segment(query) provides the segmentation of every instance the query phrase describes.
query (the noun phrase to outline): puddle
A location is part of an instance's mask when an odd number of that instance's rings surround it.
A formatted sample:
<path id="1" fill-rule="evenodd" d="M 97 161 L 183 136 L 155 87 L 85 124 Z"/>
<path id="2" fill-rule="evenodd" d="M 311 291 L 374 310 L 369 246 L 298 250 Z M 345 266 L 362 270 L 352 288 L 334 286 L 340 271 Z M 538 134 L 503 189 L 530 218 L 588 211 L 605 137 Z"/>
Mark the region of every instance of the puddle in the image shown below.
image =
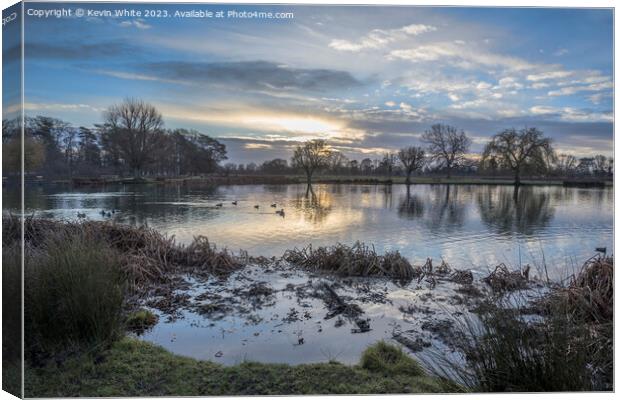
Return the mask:
<path id="1" fill-rule="evenodd" d="M 356 364 L 365 348 L 381 339 L 406 345 L 405 350 L 415 356 L 423 356 L 430 351 L 450 352 L 450 332 L 454 321 L 473 310 L 477 297 L 462 292 L 464 285 L 442 280 L 432 290 L 429 283 L 415 281 L 403 286 L 388 280 L 361 278 L 339 278 L 308 273 L 276 263 L 268 266 L 249 266 L 231 275 L 228 279 L 183 277 L 186 283 L 168 294 L 178 306 L 172 307 L 165 297 L 152 296 L 144 303 L 160 316 L 159 323 L 140 338 L 160 345 L 174 353 L 230 365 L 246 361 L 295 364 L 326 362 L 332 360 L 347 364 Z"/>

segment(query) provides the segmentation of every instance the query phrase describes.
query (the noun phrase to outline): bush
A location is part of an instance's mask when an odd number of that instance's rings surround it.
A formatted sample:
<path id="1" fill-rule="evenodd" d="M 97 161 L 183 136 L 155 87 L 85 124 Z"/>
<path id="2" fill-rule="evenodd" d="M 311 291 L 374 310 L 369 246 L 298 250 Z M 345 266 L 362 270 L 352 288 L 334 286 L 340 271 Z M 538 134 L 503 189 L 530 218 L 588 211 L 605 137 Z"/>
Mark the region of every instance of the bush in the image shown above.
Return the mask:
<path id="1" fill-rule="evenodd" d="M 101 346 L 109 343 L 122 333 L 122 310 L 124 295 L 124 278 L 121 272 L 117 254 L 104 244 L 85 234 L 61 232 L 57 234 L 50 234 L 37 250 L 27 249 L 25 262 L 25 327 L 28 333 L 26 346 L 31 356 L 41 351 L 44 353 L 61 351 L 76 346 Z"/>
<path id="2" fill-rule="evenodd" d="M 389 344 L 383 341 L 381 341 L 376 344 L 366 349 L 362 355 L 360 363 L 361 367 L 369 371 L 384 374 L 384 376 L 404 375 L 413 376 L 423 376 L 425 373 L 422 367 L 414 360 L 397 347 Z"/>

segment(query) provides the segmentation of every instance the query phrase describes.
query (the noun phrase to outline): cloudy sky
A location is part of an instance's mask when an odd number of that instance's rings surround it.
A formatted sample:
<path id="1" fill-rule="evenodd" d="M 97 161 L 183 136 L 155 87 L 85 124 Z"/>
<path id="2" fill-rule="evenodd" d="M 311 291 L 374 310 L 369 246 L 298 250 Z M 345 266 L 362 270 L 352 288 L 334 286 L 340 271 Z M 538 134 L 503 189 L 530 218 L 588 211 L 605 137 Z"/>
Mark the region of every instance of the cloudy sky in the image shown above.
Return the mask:
<path id="1" fill-rule="evenodd" d="M 558 150 L 578 155 L 611 154 L 613 137 L 612 12 L 607 10 L 382 7 L 266 6 L 174 6 L 159 6 L 168 11 L 221 10 L 293 12 L 293 19 L 115 18 L 104 17 L 48 18 L 26 17 L 25 95 L 27 115 L 51 115 L 85 127 L 102 121 L 102 110 L 126 97 L 138 97 L 159 107 L 168 128 L 195 128 L 225 142 L 231 162 L 258 162 L 275 157 L 289 158 L 295 142 L 322 137 L 351 158 L 374 157 L 383 152 L 419 142 L 421 133 L 435 122 L 451 123 L 463 129 L 473 138 L 473 151 L 479 151 L 490 136 L 504 128 L 537 126 L 554 139 Z M 108 4 L 98 9 L 118 9 L 120 5 Z M 27 7 L 46 8 L 33 2 Z"/>

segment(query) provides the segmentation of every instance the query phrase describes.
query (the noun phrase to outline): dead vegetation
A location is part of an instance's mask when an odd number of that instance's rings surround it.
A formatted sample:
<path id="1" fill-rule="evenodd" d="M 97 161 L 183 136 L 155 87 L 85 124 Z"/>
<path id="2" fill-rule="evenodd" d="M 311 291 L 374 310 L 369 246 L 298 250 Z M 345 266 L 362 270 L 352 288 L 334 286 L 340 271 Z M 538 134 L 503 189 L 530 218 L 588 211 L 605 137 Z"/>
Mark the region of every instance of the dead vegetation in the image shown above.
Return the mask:
<path id="1" fill-rule="evenodd" d="M 496 292 L 503 292 L 515 290 L 525 289 L 528 287 L 530 266 L 528 265 L 521 271 L 510 271 L 506 265 L 502 263 L 496 267 L 488 276 L 481 280 L 486 283 Z"/>
<path id="2" fill-rule="evenodd" d="M 333 273 L 342 276 L 383 277 L 405 280 L 410 280 L 420 274 L 398 251 L 388 252 L 382 256 L 377 254 L 374 248 L 357 241 L 352 247 L 340 244 L 330 247 L 322 247 L 314 248 L 310 246 L 300 249 L 289 250 L 283 255 L 284 260 L 294 265 L 312 271 Z"/>
<path id="3" fill-rule="evenodd" d="M 57 221 L 31 217 L 27 217 L 23 220 L 25 245 L 34 248 L 41 247 L 49 237 L 61 234 L 67 237 L 85 237 L 104 242 L 121 257 L 122 267 L 128 278 L 136 287 L 144 286 L 149 283 L 167 282 L 174 272 L 201 274 L 227 275 L 244 265 L 242 260 L 225 249 L 220 251 L 203 236 L 195 237 L 193 242 L 187 246 L 177 243 L 174 237 L 164 235 L 153 229 L 145 227 L 134 227 L 106 222 L 88 221 L 83 222 Z M 21 237 L 21 220 L 13 216 L 4 216 L 3 221 L 3 236 L 7 242 L 18 242 Z"/>

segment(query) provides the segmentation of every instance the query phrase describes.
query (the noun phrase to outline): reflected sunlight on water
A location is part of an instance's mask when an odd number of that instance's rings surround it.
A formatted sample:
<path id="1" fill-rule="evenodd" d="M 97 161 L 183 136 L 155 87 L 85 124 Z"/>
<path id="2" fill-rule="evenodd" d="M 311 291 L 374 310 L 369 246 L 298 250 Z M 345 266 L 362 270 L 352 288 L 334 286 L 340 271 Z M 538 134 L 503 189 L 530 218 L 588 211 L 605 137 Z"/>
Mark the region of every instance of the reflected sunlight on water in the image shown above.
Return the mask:
<path id="1" fill-rule="evenodd" d="M 121 210 L 110 218 L 118 222 L 137 225 L 144 224 L 173 235 L 180 241 L 189 242 L 195 235 L 205 235 L 220 247 L 226 247 L 234 251 L 243 249 L 254 255 L 281 256 L 286 249 L 309 245 L 330 245 L 339 242 L 350 244 L 358 240 L 371 244 L 380 252 L 390 249 L 398 250 L 415 263 L 421 263 L 428 257 L 443 259 L 458 268 L 473 268 L 482 273 L 501 261 L 516 266 L 527 263 L 540 267 L 544 259 L 554 277 L 562 278 L 570 274 L 599 247 L 613 248 L 613 189 L 586 189 L 551 186 L 523 187 L 515 201 L 511 186 L 455 185 L 412 185 L 408 191 L 405 185 L 330 185 L 320 184 L 308 191 L 305 185 L 262 185 L 198 187 L 180 185 L 69 189 L 53 186 L 27 188 L 26 206 L 29 213 L 54 218 L 75 219 L 78 212 L 86 214 L 88 219 L 107 219 L 100 210 Z M 8 191 L 3 191 L 5 204 L 12 206 L 18 203 Z M 278 216 L 274 211 L 284 209 L 285 217 Z"/>

